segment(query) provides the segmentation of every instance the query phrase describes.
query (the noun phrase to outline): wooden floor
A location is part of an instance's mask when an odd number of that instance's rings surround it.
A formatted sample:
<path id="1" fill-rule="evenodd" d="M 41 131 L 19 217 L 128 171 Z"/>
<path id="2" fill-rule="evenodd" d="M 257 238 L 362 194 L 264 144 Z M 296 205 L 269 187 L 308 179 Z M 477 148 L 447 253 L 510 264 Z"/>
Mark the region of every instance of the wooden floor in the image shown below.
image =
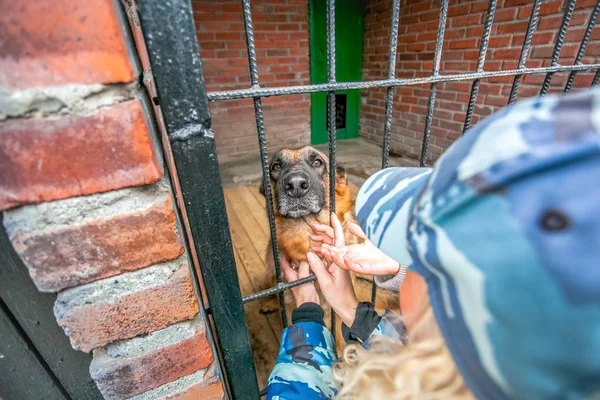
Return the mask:
<path id="1" fill-rule="evenodd" d="M 270 235 L 268 218 L 266 213 L 264 197 L 259 193 L 257 185 L 251 185 L 224 189 L 237 268 L 242 295 L 246 296 L 264 289 L 269 276 L 275 271 L 267 271 L 265 264 L 265 258 Z M 268 377 L 276 361 L 282 329 L 281 317 L 279 312 L 260 314 L 261 300 L 245 304 L 246 320 L 248 327 L 258 381 L 261 390 L 265 388 Z M 398 294 L 380 291 L 378 296 L 377 309 L 387 308 L 393 310 L 397 310 Z M 370 297 L 370 282 L 361 280 L 355 287 L 359 301 L 368 301 Z M 356 195 L 357 187 L 351 186 L 353 195 Z"/>
<path id="2" fill-rule="evenodd" d="M 258 186 L 253 185 L 226 189 L 225 194 L 231 232 L 242 296 L 246 296 L 260 291 L 268 281 L 268 277 L 271 272 L 266 270 L 265 259 L 270 232 L 264 197 L 258 192 Z M 260 300 L 245 304 L 245 312 L 259 385 L 261 390 L 266 387 L 266 382 L 276 360 L 282 328 L 280 313 L 263 314 L 259 312 L 261 305 Z"/>

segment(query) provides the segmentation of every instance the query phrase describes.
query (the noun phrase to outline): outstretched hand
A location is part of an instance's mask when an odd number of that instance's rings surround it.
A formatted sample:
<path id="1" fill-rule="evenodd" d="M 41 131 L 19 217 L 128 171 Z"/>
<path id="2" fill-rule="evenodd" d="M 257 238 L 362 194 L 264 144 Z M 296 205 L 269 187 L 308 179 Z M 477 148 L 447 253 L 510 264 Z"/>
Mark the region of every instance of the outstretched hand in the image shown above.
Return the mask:
<path id="1" fill-rule="evenodd" d="M 316 246 L 311 248 L 314 252 L 322 255 L 327 261 L 331 262 L 344 269 L 352 271 L 361 274 L 384 275 L 393 275 L 397 274 L 400 268 L 400 264 L 380 250 L 369 240 L 361 228 L 357 224 L 351 223 L 348 226 L 348 231 L 355 236 L 363 241 L 361 244 L 345 245 L 344 234 L 341 224 L 335 214 L 332 214 L 331 221 L 332 226 L 317 224 L 313 225 L 313 229 L 320 233 L 309 237 L 315 242 L 320 242 L 322 246 Z"/>
<path id="2" fill-rule="evenodd" d="M 291 290 L 296 302 L 296 307 L 299 307 L 305 303 L 311 302 L 313 303 L 320 304 L 320 299 L 315 287 L 314 282 L 308 282 L 290 289 Z M 286 258 L 282 257 L 280 263 L 284 277 L 288 283 L 310 276 L 310 268 L 308 262 L 302 262 L 297 270 L 294 269 Z"/>

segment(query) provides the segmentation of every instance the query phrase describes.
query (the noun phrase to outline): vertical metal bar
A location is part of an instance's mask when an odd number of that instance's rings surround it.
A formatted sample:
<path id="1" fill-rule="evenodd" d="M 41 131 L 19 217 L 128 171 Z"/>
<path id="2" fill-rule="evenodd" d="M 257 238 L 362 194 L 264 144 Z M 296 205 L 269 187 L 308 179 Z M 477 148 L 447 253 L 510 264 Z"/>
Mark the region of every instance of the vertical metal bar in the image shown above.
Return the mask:
<path id="1" fill-rule="evenodd" d="M 496 10 L 497 2 L 496 0 L 489 1 L 486 19 L 484 25 L 484 30 L 482 36 L 479 52 L 476 68 L 477 73 L 482 72 L 486 56 L 491 32 L 491 28 Z M 463 134 L 471 127 L 471 123 L 473 112 L 477 97 L 480 81 L 480 79 L 475 79 L 472 85 L 468 106 L 465 118 L 465 122 L 463 128 Z"/>
<path id="2" fill-rule="evenodd" d="M 280 284 L 283 282 L 277 241 L 277 237 L 274 212 L 268 161 L 268 154 L 265 131 L 261 97 L 255 97 L 253 98 L 261 162 L 263 183 L 265 191 L 266 205 L 269 222 L 270 232 L 270 236 L 274 260 L 277 283 Z M 249 66 L 249 70 L 252 87 L 259 88 L 259 80 L 251 12 L 250 0 L 242 0 L 243 10 Z M 284 293 L 278 293 L 282 322 L 284 329 L 288 325 Z"/>
<path id="3" fill-rule="evenodd" d="M 210 129 L 211 121 L 192 9 L 190 0 L 145 0 L 138 3 L 139 16 L 157 89 L 158 97 L 175 162 L 195 248 L 201 265 L 201 271 L 210 303 L 217 338 L 220 346 L 226 380 L 232 399 L 251 399 L 258 398 L 259 393 L 233 251 L 213 133 Z"/>
<path id="4" fill-rule="evenodd" d="M 597 69 L 592 82 L 591 86 L 596 86 L 600 78 L 600 69 Z"/>
<path id="5" fill-rule="evenodd" d="M 554 47 L 551 59 L 551 66 L 556 66 L 560 55 L 560 51 L 564 42 L 565 35 L 568 27 L 571 16 L 574 10 L 575 4 L 575 0 L 568 0 L 567 6 L 565 10 L 560 28 L 557 36 L 557 40 Z M 547 73 L 541 88 L 540 95 L 541 96 L 545 95 L 549 87 L 552 77 L 554 74 L 552 71 L 551 73 Z"/>
<path id="6" fill-rule="evenodd" d="M 336 195 L 335 188 L 336 164 L 335 158 L 336 154 L 336 105 L 335 90 L 328 92 L 328 118 L 327 122 L 328 134 L 329 158 L 329 166 L 330 212 L 335 213 L 335 208 Z M 328 67 L 328 83 L 336 83 L 336 60 L 335 31 L 335 0 L 327 0 L 327 45 Z M 331 313 L 331 329 L 334 339 L 336 335 L 336 320 L 335 313 L 332 308 Z"/>
<path id="7" fill-rule="evenodd" d="M 398 36 L 399 24 L 400 0 L 394 0 L 392 14 L 392 23 L 390 35 L 390 42 L 388 64 L 388 79 L 395 79 Z M 385 116 L 384 137 L 382 153 L 382 169 L 387 168 L 389 159 L 391 129 L 394 91 L 394 87 L 388 87 L 386 94 L 386 109 Z"/>
<path id="8" fill-rule="evenodd" d="M 531 43 L 533 34 L 538 21 L 540 5 L 542 0 L 535 0 L 532 10 L 527 29 L 526 34 L 522 48 L 518 65 L 517 69 L 521 69 L 525 67 L 525 65 Z M 522 75 L 518 74 L 514 78 L 509 97 L 508 104 L 512 104 L 515 100 Z"/>
<path id="9" fill-rule="evenodd" d="M 388 79 L 394 79 L 396 70 L 398 36 L 399 24 L 400 0 L 394 0 L 392 14 L 392 22 L 390 34 L 390 43 L 388 61 Z M 385 124 L 384 127 L 384 136 L 382 152 L 382 170 L 388 167 L 390 147 L 391 130 L 393 111 L 393 99 L 395 92 L 394 87 L 388 87 L 386 94 Z M 376 303 L 377 287 L 373 278 L 371 300 L 372 303 Z"/>
<path id="10" fill-rule="evenodd" d="M 441 4 L 436 46 L 433 65 L 432 76 L 435 77 L 439 76 L 440 67 L 445 29 L 448 7 L 448 0 L 441 0 Z M 431 130 L 431 126 L 437 88 L 436 83 L 431 83 L 428 104 L 421 155 L 420 156 L 420 166 L 422 167 L 426 165 L 427 153 Z"/>
<path id="11" fill-rule="evenodd" d="M 580 64 L 582 60 L 585 53 L 586 48 L 596 23 L 598 15 L 600 12 L 600 0 L 598 0 L 590 16 L 586 30 L 583 38 L 577 53 L 574 65 Z M 568 93 L 571 88 L 576 75 L 578 71 L 572 71 L 569 75 L 567 82 L 565 86 L 564 93 Z"/>

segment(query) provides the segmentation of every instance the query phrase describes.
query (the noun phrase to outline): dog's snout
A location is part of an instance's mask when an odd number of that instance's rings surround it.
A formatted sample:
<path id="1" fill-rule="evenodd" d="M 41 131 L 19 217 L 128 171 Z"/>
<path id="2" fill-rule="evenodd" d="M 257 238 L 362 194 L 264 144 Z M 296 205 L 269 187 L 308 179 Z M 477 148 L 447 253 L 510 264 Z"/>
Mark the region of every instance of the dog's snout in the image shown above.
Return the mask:
<path id="1" fill-rule="evenodd" d="M 301 173 L 294 173 L 296 174 L 291 174 L 286 178 L 284 182 L 285 186 L 285 191 L 289 196 L 299 198 L 304 196 L 309 190 L 310 186 L 309 182 L 308 177 Z"/>

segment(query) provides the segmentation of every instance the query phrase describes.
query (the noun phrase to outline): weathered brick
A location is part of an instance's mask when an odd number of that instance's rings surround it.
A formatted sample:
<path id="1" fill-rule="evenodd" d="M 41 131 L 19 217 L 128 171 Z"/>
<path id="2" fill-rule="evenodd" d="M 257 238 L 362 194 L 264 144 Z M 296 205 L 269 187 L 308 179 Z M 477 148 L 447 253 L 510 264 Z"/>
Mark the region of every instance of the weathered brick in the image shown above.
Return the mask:
<path id="1" fill-rule="evenodd" d="M 139 100 L 133 100 L 101 108 L 88 115 L 67 115 L 55 117 L 19 119 L 10 119 L 2 122 L 0 136 L 0 210 L 28 203 L 35 203 L 95 193 L 156 182 L 163 176 L 163 170 L 157 159 L 149 125 Z"/>
<path id="2" fill-rule="evenodd" d="M 136 73 L 115 7 L 118 4 L 111 0 L 62 0 L 58 2 L 50 0 L 16 2 L 8 1 L 0 2 L 0 36 L 2 40 L 0 47 L 0 88 L 9 89 L 46 86 L 54 86 L 75 83 L 79 84 L 129 82 L 135 79 Z"/>
<path id="3" fill-rule="evenodd" d="M 4 223 L 13 246 L 28 268 L 30 275 L 40 291 L 53 292 L 124 272 L 139 269 L 160 262 L 177 258 L 184 252 L 175 223 L 175 217 L 171 197 L 162 183 L 151 186 L 127 189 L 95 195 L 63 200 L 10 210 L 5 213 Z"/>
<path id="4" fill-rule="evenodd" d="M 172 324 L 193 318 L 199 311 L 188 268 L 188 264 L 184 256 L 174 261 L 167 262 L 66 290 L 59 293 L 54 308 L 56 319 L 69 338 L 74 349 L 86 352 L 119 340 L 127 339 L 159 330 Z"/>
<path id="5" fill-rule="evenodd" d="M 89 372 L 106 400 L 126 399 L 158 387 L 208 367 L 213 361 L 213 355 L 210 345 L 207 340 L 205 322 L 199 313 L 193 320 L 175 324 L 145 336 L 139 337 L 109 345 L 105 348 L 94 349 L 94 356 Z"/>
<path id="6" fill-rule="evenodd" d="M 162 386 L 156 389 L 134 397 L 130 400 L 196 400 L 200 399 L 205 400 L 221 400 L 226 399 L 221 381 L 218 376 L 211 373 L 210 370 L 205 373 L 200 371 L 182 378 L 174 382 Z"/>

